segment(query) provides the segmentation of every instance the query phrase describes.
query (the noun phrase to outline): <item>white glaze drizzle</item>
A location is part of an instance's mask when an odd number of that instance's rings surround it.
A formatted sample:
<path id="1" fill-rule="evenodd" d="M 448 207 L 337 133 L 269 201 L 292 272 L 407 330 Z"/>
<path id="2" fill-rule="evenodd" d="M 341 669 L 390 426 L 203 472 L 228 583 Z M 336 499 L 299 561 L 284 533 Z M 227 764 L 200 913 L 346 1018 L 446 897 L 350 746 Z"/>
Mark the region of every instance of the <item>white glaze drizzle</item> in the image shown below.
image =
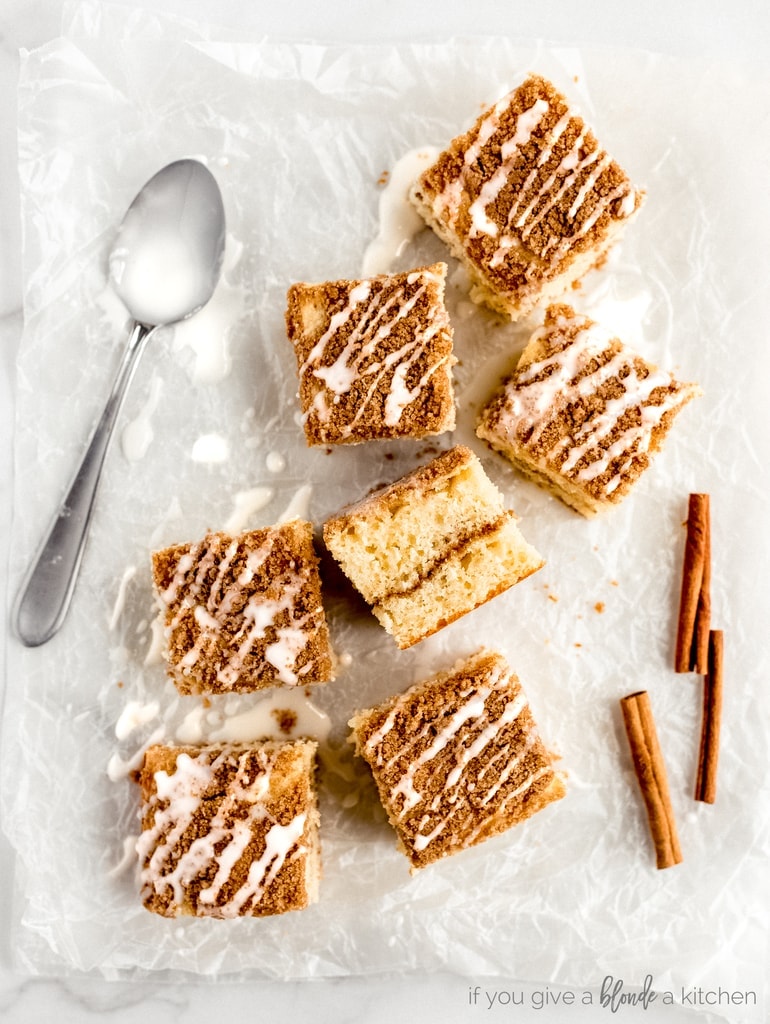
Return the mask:
<path id="1" fill-rule="evenodd" d="M 115 726 L 115 735 L 118 740 L 126 739 L 132 732 L 158 717 L 160 713 L 160 704 L 156 701 L 152 701 L 147 704 L 136 701 L 129 701 L 120 716 Z"/>
<path id="2" fill-rule="evenodd" d="M 108 623 L 108 630 L 113 631 L 118 623 L 124 609 L 128 585 L 136 574 L 138 568 L 134 565 L 128 565 L 124 571 L 120 581 L 116 598 Z"/>
<path id="3" fill-rule="evenodd" d="M 207 738 L 207 742 L 243 743 L 266 739 L 282 740 L 308 737 L 320 742 L 327 741 L 331 728 L 331 718 L 306 697 L 301 687 L 288 690 L 274 690 L 244 711 L 238 714 L 226 716 L 213 727 Z M 288 724 L 282 722 L 287 711 L 294 717 Z"/>
<path id="4" fill-rule="evenodd" d="M 157 376 L 153 376 L 150 385 L 150 393 L 138 416 L 126 424 L 121 435 L 121 445 L 124 456 L 130 461 L 138 461 L 144 457 L 154 437 L 151 417 L 157 406 L 162 393 L 163 381 Z"/>
<path id="5" fill-rule="evenodd" d="M 538 781 L 545 776 L 555 774 L 554 769 L 549 765 L 544 765 L 525 779 L 516 789 L 506 794 L 497 811 L 500 814 L 504 813 L 506 806 L 529 789 Z M 486 825 L 481 824 L 470 834 L 469 841 L 472 843 Z"/>
<path id="6" fill-rule="evenodd" d="M 160 726 L 149 736 L 145 744 L 140 748 L 129 758 L 124 760 L 117 752 L 112 754 L 107 764 L 107 773 L 109 780 L 115 782 L 126 778 L 141 766 L 146 748 L 163 740 L 165 736 L 165 726 Z"/>
<path id="7" fill-rule="evenodd" d="M 265 465 L 269 472 L 276 474 L 283 472 L 286 468 L 286 459 L 284 455 L 277 451 L 269 451 L 265 458 Z"/>
<path id="8" fill-rule="evenodd" d="M 416 179 L 439 155 L 439 151 L 431 147 L 421 147 L 405 153 L 393 167 L 380 197 L 378 207 L 379 226 L 376 238 L 367 246 L 362 263 L 362 276 L 366 278 L 379 274 L 391 272 L 394 264 L 411 240 L 426 225 L 409 200 L 408 196 L 411 185 Z"/>
<path id="9" fill-rule="evenodd" d="M 267 506 L 273 498 L 274 492 L 272 487 L 258 486 L 242 491 L 236 492 L 233 498 L 234 506 L 231 514 L 224 524 L 224 531 L 231 534 L 240 533 L 245 527 L 252 515 Z"/>
<path id="10" fill-rule="evenodd" d="M 298 518 L 305 520 L 310 520 L 309 506 L 313 488 L 312 484 L 303 484 L 295 493 L 290 500 L 286 508 L 276 521 L 277 524 L 283 524 Z"/>
<path id="11" fill-rule="evenodd" d="M 227 439 L 215 433 L 199 436 L 194 443 L 191 452 L 191 460 L 199 463 L 214 464 L 223 463 L 229 459 L 230 447 Z"/>
<path id="12" fill-rule="evenodd" d="M 482 116 L 475 139 L 470 144 L 465 151 L 462 168 L 459 176 L 448 183 L 444 190 L 436 196 L 435 202 L 439 212 L 446 212 L 452 221 L 456 220 L 460 207 L 466 175 L 465 169 L 472 166 L 476 161 L 482 150 L 499 128 L 501 115 L 508 105 L 510 97 L 504 96 Z"/>
<path id="13" fill-rule="evenodd" d="M 519 158 L 521 149 L 528 143 L 534 130 L 538 126 L 549 109 L 548 103 L 538 98 L 533 105 L 517 117 L 514 135 L 502 145 L 500 154 L 502 161 L 492 176 L 484 182 L 478 196 L 471 204 L 469 208 L 472 224 L 469 233 L 471 237 L 484 233 L 494 237 L 498 234 L 498 226 L 486 216 L 486 209 L 495 202 L 500 192 L 505 185 Z"/>

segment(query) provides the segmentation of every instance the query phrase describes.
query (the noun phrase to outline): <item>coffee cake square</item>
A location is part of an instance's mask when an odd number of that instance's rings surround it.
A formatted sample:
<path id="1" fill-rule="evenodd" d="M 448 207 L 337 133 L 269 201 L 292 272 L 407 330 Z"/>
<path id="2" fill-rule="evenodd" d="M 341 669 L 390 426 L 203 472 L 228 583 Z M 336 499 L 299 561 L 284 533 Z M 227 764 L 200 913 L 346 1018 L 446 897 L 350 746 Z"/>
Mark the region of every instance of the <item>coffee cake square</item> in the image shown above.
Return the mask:
<path id="1" fill-rule="evenodd" d="M 553 768 L 553 758 L 541 741 L 525 695 L 518 680 L 500 653 L 482 650 L 447 671 L 418 684 L 378 706 L 357 713 L 350 723 L 357 753 L 368 763 L 377 786 L 380 799 L 413 871 L 505 831 L 565 795 L 563 776 Z"/>
<path id="2" fill-rule="evenodd" d="M 465 446 L 456 446 L 394 483 L 373 493 L 325 522 L 324 542 L 346 575 L 370 605 L 376 617 L 404 650 L 518 583 L 545 565 L 541 555 L 523 539 L 514 513 L 504 508 L 502 495 L 486 475 L 477 456 Z"/>
<path id="3" fill-rule="evenodd" d="M 454 429 L 455 413 L 451 368 L 455 361 L 452 351 L 452 331 L 444 304 L 445 264 L 440 263 L 401 274 L 380 275 L 364 280 L 342 280 L 317 284 L 297 283 L 288 290 L 286 320 L 287 332 L 297 360 L 303 426 L 308 445 L 349 444 L 378 439 L 421 438 Z"/>
<path id="4" fill-rule="evenodd" d="M 314 782 L 316 743 L 303 741 L 193 747 L 150 746 L 138 776 L 142 799 L 142 832 L 137 842 L 143 903 L 148 910 L 166 917 L 189 916 L 224 918 L 273 915 L 304 908 L 317 900 L 320 875 L 319 817 Z"/>
<path id="5" fill-rule="evenodd" d="M 328 629 L 322 601 L 318 561 L 313 545 L 311 523 L 295 519 L 288 523 L 231 536 L 222 532 L 210 532 L 200 542 L 180 544 L 152 553 L 153 580 L 165 641 L 164 656 L 168 673 L 182 694 L 256 691 L 269 686 L 295 686 L 327 682 L 334 677 Z"/>
<path id="6" fill-rule="evenodd" d="M 585 516 L 592 516 L 623 501 L 662 444 L 675 418 L 687 403 L 702 392 L 696 384 L 683 383 L 651 364 L 587 316 L 581 315 L 564 303 L 547 308 L 543 326 L 535 331 L 523 352 L 515 372 L 481 412 L 476 434 L 509 459 L 518 470 Z"/>
<path id="7" fill-rule="evenodd" d="M 593 267 L 598 266 L 642 204 L 644 192 L 633 187 L 625 171 L 606 153 L 579 114 L 548 80 L 531 74 L 522 84 L 485 111 L 468 131 L 455 138 L 411 188 L 410 198 L 417 210 L 465 267 L 472 281 L 471 297 L 515 321 L 540 303 L 557 299 Z"/>

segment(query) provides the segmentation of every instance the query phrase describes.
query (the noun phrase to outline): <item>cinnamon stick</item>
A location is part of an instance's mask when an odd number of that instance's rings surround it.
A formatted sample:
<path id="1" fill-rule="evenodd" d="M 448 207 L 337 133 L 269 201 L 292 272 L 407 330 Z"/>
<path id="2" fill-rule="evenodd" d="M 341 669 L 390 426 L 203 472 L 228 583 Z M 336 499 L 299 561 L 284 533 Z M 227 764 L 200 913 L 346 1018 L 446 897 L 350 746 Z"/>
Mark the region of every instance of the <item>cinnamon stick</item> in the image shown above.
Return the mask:
<path id="1" fill-rule="evenodd" d="M 689 496 L 688 515 L 677 632 L 675 663 L 675 672 L 706 671 L 708 637 L 710 614 L 710 514 L 709 495 L 696 493 Z"/>
<path id="2" fill-rule="evenodd" d="M 711 538 L 710 505 L 708 495 L 702 495 L 706 500 L 705 504 L 704 523 L 705 538 L 703 558 L 703 570 L 698 600 L 691 653 L 691 666 L 692 670 L 702 675 L 708 673 L 711 617 Z"/>
<path id="3" fill-rule="evenodd" d="M 695 799 L 703 802 L 714 803 L 716 799 L 719 740 L 721 721 L 723 678 L 723 632 L 719 630 L 712 630 L 709 635 L 708 656 L 708 670 L 704 680 L 704 695 L 700 750 L 695 792 Z"/>
<path id="4" fill-rule="evenodd" d="M 681 862 L 682 858 L 670 797 L 665 767 L 657 736 L 650 700 L 646 690 L 625 696 L 620 702 L 634 766 L 646 809 L 655 850 L 658 869 L 664 869 Z"/>

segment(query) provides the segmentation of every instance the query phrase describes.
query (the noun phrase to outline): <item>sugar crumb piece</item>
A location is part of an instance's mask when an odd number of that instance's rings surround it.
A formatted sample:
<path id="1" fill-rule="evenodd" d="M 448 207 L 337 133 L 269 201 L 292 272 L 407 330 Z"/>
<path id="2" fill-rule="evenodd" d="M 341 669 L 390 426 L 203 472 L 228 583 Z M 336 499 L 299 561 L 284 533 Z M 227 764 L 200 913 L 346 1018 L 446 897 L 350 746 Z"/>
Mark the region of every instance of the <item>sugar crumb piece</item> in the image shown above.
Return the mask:
<path id="1" fill-rule="evenodd" d="M 605 610 L 605 605 L 603 601 L 598 601 L 594 606 L 595 611 L 601 615 Z"/>
<path id="2" fill-rule="evenodd" d="M 293 710 L 286 708 L 274 708 L 271 713 L 276 720 L 279 728 L 285 734 L 289 735 L 297 724 L 297 715 Z"/>

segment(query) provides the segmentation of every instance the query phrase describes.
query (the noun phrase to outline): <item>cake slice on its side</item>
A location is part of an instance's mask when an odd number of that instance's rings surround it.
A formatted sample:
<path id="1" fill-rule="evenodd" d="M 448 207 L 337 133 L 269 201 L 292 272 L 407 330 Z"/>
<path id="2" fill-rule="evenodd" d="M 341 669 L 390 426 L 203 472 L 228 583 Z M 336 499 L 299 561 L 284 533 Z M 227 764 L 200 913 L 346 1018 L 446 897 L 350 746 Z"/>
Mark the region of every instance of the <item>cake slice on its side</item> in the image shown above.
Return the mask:
<path id="1" fill-rule="evenodd" d="M 282 525 L 247 532 L 235 537 L 222 533 L 211 533 L 198 543 L 176 545 L 152 554 L 153 581 L 166 643 L 164 654 L 169 675 L 182 694 L 251 691 L 275 685 L 295 686 L 326 682 L 333 678 L 332 651 L 322 602 L 318 560 L 313 547 L 311 524 L 298 519 Z"/>
<path id="2" fill-rule="evenodd" d="M 305 908 L 317 900 L 320 875 L 319 819 L 314 782 L 316 743 L 305 741 L 197 747 L 151 746 L 146 752 L 138 780 L 142 791 L 142 832 L 137 842 L 141 872 L 142 898 L 146 909 L 165 917 L 190 916 L 225 918 L 272 915 Z"/>
<path id="3" fill-rule="evenodd" d="M 286 320 L 287 332 L 297 358 L 300 402 L 305 435 L 309 445 L 357 443 L 369 440 L 436 435 L 455 428 L 455 410 L 451 368 L 455 361 L 452 351 L 452 331 L 444 304 L 445 264 L 441 263 L 404 273 L 381 275 L 365 280 L 344 280 L 315 284 L 297 283 L 288 290 Z"/>
<path id="4" fill-rule="evenodd" d="M 385 810 L 414 871 L 504 831 L 565 795 L 563 776 L 553 768 L 553 759 L 540 739 L 522 688 L 501 654 L 483 650 L 455 665 L 452 670 L 417 684 L 375 708 L 358 712 L 350 722 L 357 753 L 369 764 Z"/>
<path id="5" fill-rule="evenodd" d="M 468 448 L 459 445 L 387 487 L 380 490 L 328 520 L 323 529 L 326 545 L 349 579 L 370 605 L 382 625 L 394 636 L 401 649 L 409 647 L 519 582 L 543 566 L 543 558 L 521 537 L 514 513 L 504 509 L 502 496 L 487 477 L 476 455 Z"/>
<path id="6" fill-rule="evenodd" d="M 633 188 L 623 169 L 607 154 L 567 100 L 544 78 L 532 74 L 517 88 L 482 113 L 470 130 L 454 139 L 413 186 L 410 197 L 417 210 L 469 272 L 472 283 L 471 297 L 515 321 L 541 302 L 555 300 L 602 261 L 644 199 L 642 192 Z"/>
<path id="7" fill-rule="evenodd" d="M 561 304 L 547 308 L 544 325 L 533 334 L 519 361 L 517 369 L 481 413 L 476 433 L 509 459 L 517 469 L 582 514 L 589 517 L 622 501 L 661 446 L 676 416 L 688 402 L 702 392 L 696 384 L 681 383 L 642 358 L 586 316 L 579 315 L 569 306 Z"/>

